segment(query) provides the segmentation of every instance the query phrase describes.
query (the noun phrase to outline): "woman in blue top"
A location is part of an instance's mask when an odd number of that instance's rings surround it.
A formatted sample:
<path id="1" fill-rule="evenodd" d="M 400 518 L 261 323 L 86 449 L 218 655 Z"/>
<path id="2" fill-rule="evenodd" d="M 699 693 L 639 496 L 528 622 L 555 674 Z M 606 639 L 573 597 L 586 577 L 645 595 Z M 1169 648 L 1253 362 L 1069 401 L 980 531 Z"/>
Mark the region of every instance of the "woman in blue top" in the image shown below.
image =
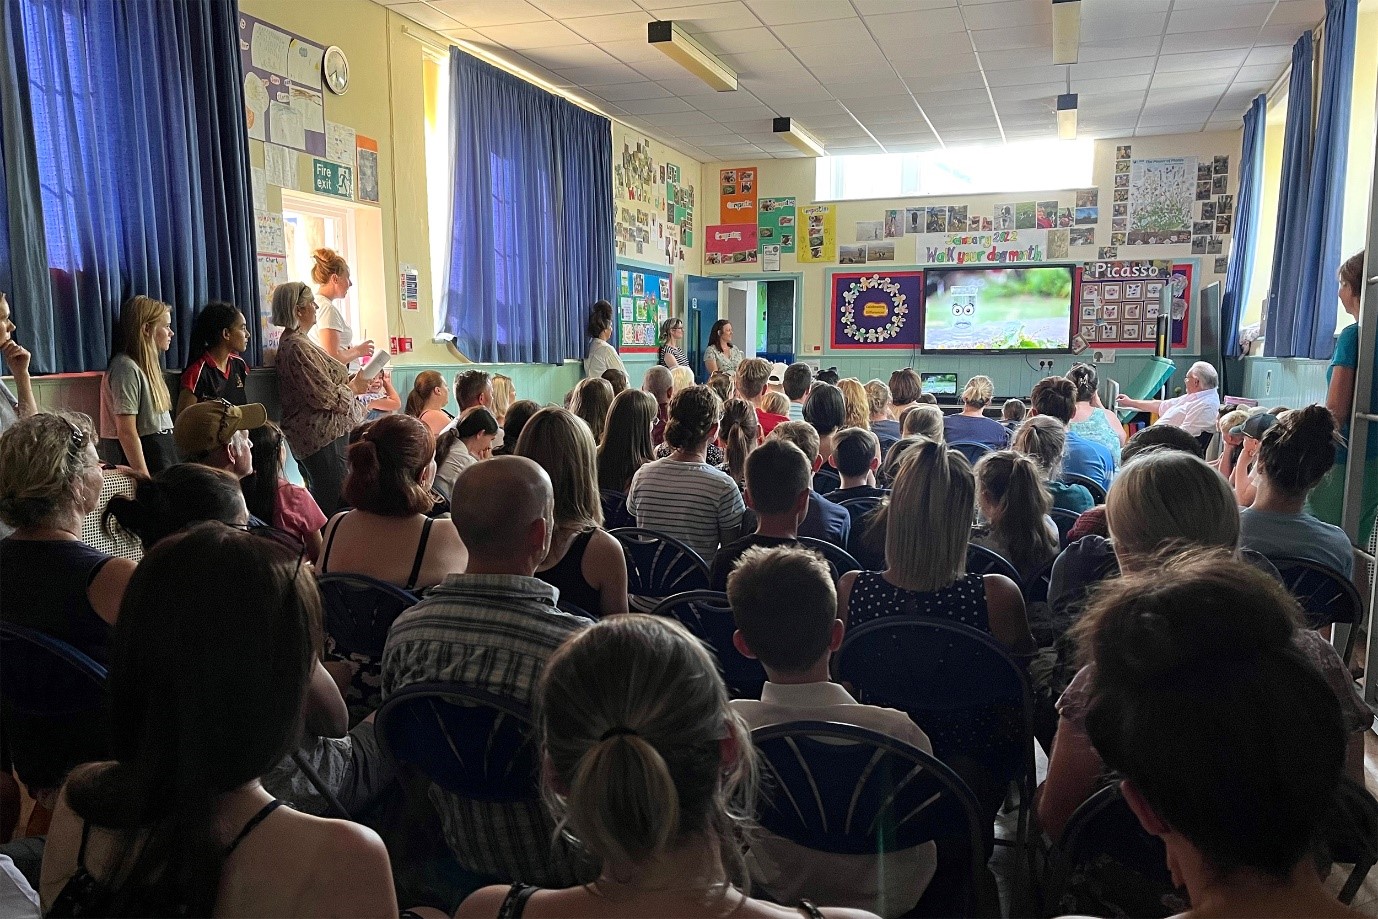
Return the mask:
<path id="1" fill-rule="evenodd" d="M 1349 437 L 1358 355 L 1358 316 L 1364 273 L 1364 256 L 1361 251 L 1345 261 L 1339 271 L 1339 298 L 1345 311 L 1357 320 L 1339 334 L 1331 364 L 1327 371 L 1328 387 L 1326 406 L 1334 416 L 1343 436 Z M 1326 523 L 1339 525 L 1342 517 L 1345 469 L 1349 450 L 1342 448 L 1336 451 L 1335 465 L 1308 498 L 1306 511 Z M 1378 510 L 1378 437 L 1370 435 L 1364 465 L 1364 485 L 1358 545 L 1368 545 Z M 1378 407 L 1378 373 L 1372 381 L 1371 404 Z"/>

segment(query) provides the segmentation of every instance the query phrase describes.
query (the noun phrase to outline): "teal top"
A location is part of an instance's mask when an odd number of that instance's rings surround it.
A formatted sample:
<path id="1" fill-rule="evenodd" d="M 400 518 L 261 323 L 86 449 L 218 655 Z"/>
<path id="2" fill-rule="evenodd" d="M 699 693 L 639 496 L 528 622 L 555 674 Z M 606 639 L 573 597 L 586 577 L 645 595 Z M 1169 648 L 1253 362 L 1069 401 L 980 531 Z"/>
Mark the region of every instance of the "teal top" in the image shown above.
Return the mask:
<path id="1" fill-rule="evenodd" d="M 1358 327 L 1356 322 L 1344 328 L 1338 336 L 1332 360 L 1327 370 L 1327 383 L 1329 383 L 1335 367 L 1344 367 L 1354 370 L 1358 365 Z M 1378 432 L 1370 432 L 1367 448 L 1367 458 L 1371 460 L 1378 457 Z M 1371 386 L 1370 405 L 1378 410 L 1378 373 L 1375 373 Z M 1336 465 L 1343 465 L 1347 458 L 1347 449 L 1341 448 L 1336 451 Z M 1341 425 L 1341 433 L 1347 440 L 1350 432 L 1348 421 Z"/>
<path id="2" fill-rule="evenodd" d="M 1106 446 L 1117 460 L 1120 456 L 1121 446 L 1119 435 L 1109 422 L 1104 411 L 1099 409 L 1094 409 L 1091 418 L 1083 421 L 1074 421 L 1068 424 L 1068 430 L 1086 439 Z"/>

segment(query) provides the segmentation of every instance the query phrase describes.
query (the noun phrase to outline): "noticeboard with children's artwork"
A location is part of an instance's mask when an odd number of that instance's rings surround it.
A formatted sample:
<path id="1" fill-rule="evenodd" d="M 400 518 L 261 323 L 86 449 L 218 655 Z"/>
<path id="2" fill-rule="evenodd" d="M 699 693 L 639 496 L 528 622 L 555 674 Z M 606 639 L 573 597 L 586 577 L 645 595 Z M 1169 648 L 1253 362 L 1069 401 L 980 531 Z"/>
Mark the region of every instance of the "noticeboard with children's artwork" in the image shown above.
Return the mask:
<path id="1" fill-rule="evenodd" d="M 669 272 L 632 265 L 619 262 L 616 267 L 618 284 L 616 311 L 619 350 L 623 353 L 655 353 L 658 348 L 657 336 L 660 324 L 672 314 L 673 280 Z"/>
<path id="2" fill-rule="evenodd" d="M 832 271 L 829 282 L 831 293 L 831 323 L 830 350 L 883 350 L 916 349 L 920 341 L 919 311 L 923 300 L 923 271 Z"/>
<path id="3" fill-rule="evenodd" d="M 1155 345 L 1164 290 L 1170 291 L 1171 342 L 1172 348 L 1187 348 L 1190 316 L 1194 294 L 1195 263 L 1170 260 L 1140 260 L 1135 261 L 1097 261 L 1084 264 L 1078 271 L 1079 303 L 1076 325 L 1078 337 L 1090 348 L 1152 349 Z"/>

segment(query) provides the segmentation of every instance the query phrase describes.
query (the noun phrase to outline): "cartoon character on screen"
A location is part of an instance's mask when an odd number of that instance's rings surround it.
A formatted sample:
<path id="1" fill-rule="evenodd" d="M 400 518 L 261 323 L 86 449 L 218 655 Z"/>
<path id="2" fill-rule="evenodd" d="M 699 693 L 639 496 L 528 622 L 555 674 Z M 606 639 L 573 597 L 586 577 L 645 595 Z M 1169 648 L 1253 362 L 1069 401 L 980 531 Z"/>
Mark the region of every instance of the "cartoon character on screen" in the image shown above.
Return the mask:
<path id="1" fill-rule="evenodd" d="M 959 329 L 970 329 L 974 323 L 979 289 L 975 286 L 963 286 L 957 285 L 950 289 L 952 301 L 951 311 L 954 318 L 954 328 Z"/>

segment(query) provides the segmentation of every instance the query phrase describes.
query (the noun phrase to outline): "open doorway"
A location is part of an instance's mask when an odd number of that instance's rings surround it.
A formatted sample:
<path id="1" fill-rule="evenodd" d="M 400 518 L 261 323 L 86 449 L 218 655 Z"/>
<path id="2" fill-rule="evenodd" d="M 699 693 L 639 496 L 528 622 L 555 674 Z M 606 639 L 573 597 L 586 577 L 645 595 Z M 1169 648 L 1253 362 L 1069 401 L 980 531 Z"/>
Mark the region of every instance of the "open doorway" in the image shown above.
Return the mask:
<path id="1" fill-rule="evenodd" d="M 286 264 L 289 278 L 316 287 L 311 277 L 314 250 L 324 247 L 337 251 L 350 266 L 354 285 L 346 297 L 336 302 L 353 332 L 356 343 L 372 337 L 383 348 L 388 342 L 380 211 L 376 208 L 346 204 L 334 199 L 284 189 L 282 193 Z"/>
<path id="2" fill-rule="evenodd" d="M 730 320 L 733 328 L 733 344 L 748 356 L 758 356 L 773 362 L 791 363 L 796 357 L 800 282 L 799 276 L 765 277 L 689 277 L 686 284 L 686 323 L 690 359 L 701 378 L 703 374 L 702 354 L 708 345 L 712 326 L 720 318 Z"/>

